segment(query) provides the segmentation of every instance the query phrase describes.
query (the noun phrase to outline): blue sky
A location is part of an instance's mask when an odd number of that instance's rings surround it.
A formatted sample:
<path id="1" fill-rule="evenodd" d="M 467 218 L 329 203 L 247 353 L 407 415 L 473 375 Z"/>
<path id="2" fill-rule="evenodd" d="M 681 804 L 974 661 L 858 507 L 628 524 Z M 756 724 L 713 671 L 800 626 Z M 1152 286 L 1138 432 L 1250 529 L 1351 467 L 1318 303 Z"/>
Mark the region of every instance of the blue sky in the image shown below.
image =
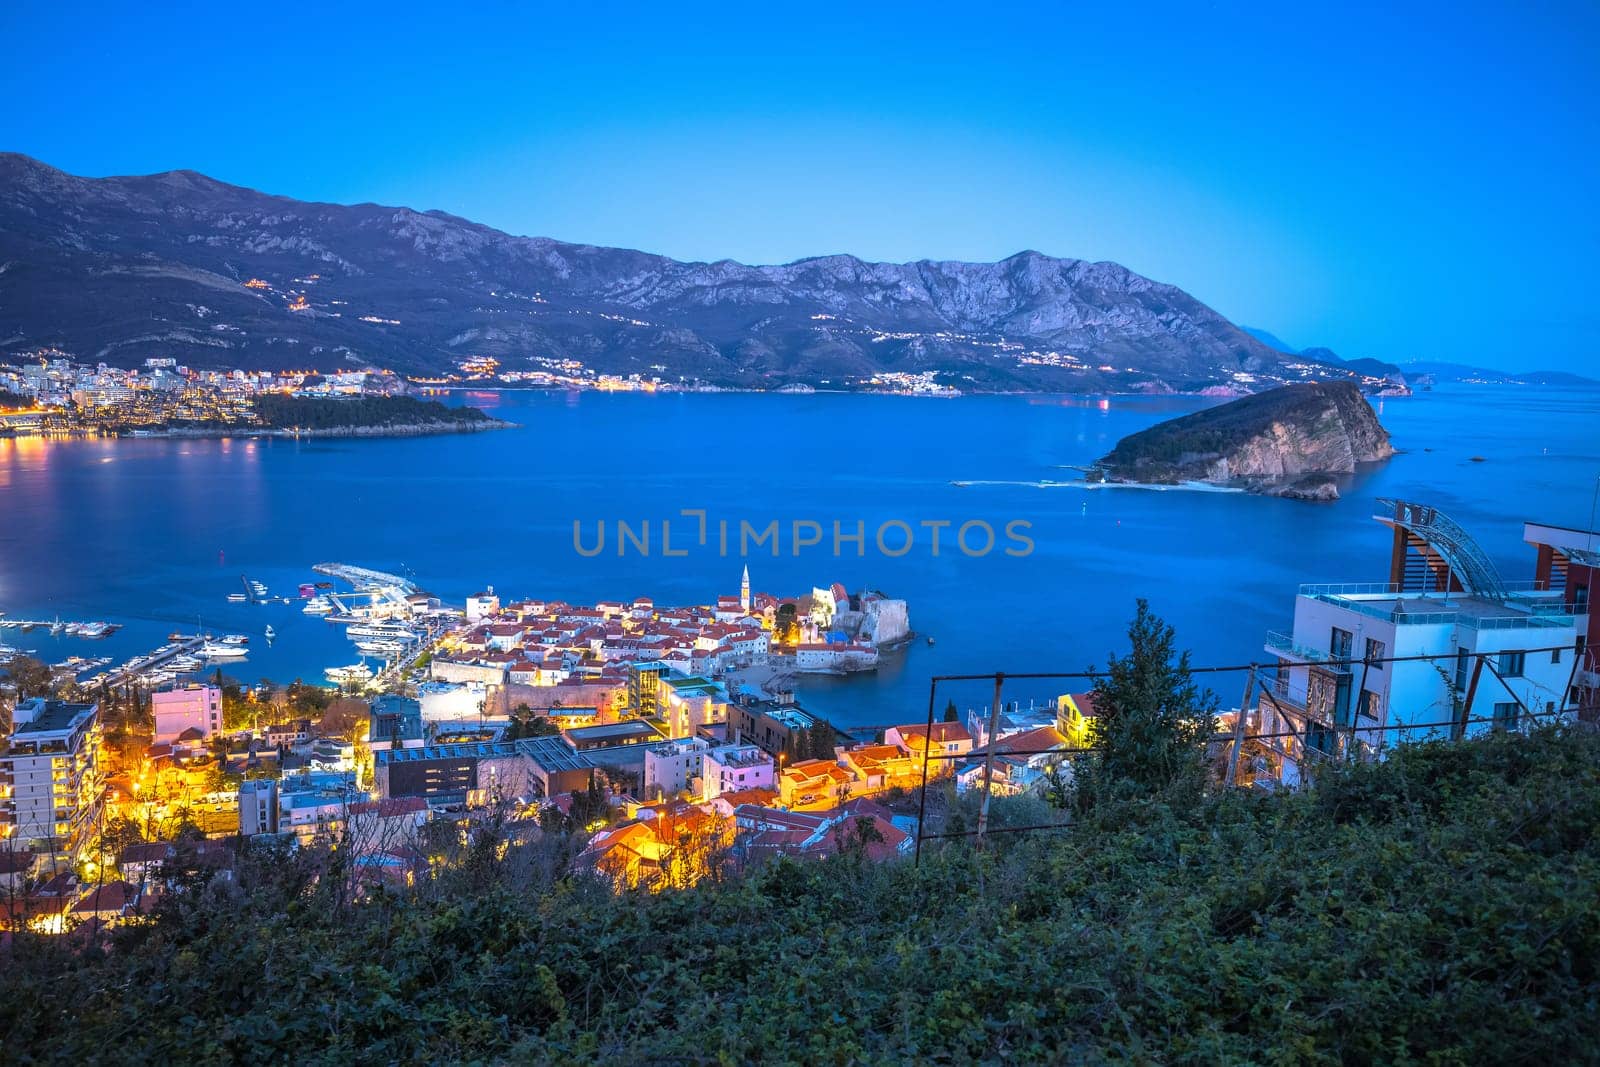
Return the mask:
<path id="1" fill-rule="evenodd" d="M 996 259 L 1028 247 L 1056 255 L 1112 260 L 1187 289 L 1234 320 L 1351 357 L 1456 359 L 1501 367 L 1593 370 L 1600 309 L 1591 285 L 1600 236 L 1596 101 L 1600 101 L 1600 5 L 1347 5 L 1300 11 L 1292 5 L 934 4 L 708 6 L 526 3 L 321 5 L 50 4 L 12 0 L 0 12 L 0 145 L 86 176 L 192 168 L 225 180 L 301 198 L 443 209 L 516 233 L 636 247 L 680 257 L 772 262 L 843 251 L 874 259 Z"/>

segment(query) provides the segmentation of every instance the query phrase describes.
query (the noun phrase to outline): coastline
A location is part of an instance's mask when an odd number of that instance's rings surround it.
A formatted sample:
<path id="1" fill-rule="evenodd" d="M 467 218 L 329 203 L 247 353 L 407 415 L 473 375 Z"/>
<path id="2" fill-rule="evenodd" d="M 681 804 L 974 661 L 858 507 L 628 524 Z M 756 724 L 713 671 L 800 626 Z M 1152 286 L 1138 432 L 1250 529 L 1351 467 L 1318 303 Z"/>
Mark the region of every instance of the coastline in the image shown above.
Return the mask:
<path id="1" fill-rule="evenodd" d="M 455 422 L 374 426 L 351 426 L 304 429 L 252 426 L 226 427 L 173 427 L 123 432 L 103 431 L 100 436 L 131 440 L 150 439 L 215 439 L 241 437 L 298 439 L 303 438 L 412 437 L 485 432 L 520 428 L 520 424 L 498 419 L 488 419 L 472 422 Z"/>

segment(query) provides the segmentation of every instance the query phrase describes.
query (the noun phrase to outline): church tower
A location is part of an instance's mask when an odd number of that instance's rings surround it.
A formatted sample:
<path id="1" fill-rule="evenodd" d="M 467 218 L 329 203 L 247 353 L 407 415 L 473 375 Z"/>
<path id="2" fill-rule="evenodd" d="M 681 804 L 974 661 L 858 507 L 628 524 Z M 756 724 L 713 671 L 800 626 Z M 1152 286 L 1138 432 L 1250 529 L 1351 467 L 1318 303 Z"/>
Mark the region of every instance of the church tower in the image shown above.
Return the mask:
<path id="1" fill-rule="evenodd" d="M 750 579 L 748 565 L 744 566 L 741 584 L 740 595 L 741 609 L 746 612 L 749 612 L 751 604 L 750 585 Z"/>

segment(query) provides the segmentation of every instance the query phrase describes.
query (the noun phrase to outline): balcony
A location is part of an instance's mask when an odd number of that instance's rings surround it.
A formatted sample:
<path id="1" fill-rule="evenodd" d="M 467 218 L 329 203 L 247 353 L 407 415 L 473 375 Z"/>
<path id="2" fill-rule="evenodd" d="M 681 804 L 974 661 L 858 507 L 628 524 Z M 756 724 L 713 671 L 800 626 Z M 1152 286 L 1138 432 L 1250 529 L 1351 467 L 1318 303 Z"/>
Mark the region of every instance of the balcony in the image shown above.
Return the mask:
<path id="1" fill-rule="evenodd" d="M 1292 634 L 1272 630 L 1267 636 L 1265 648 L 1269 653 L 1309 663 L 1323 663 L 1329 661 L 1330 655 L 1325 651 L 1299 645 L 1294 642 Z"/>

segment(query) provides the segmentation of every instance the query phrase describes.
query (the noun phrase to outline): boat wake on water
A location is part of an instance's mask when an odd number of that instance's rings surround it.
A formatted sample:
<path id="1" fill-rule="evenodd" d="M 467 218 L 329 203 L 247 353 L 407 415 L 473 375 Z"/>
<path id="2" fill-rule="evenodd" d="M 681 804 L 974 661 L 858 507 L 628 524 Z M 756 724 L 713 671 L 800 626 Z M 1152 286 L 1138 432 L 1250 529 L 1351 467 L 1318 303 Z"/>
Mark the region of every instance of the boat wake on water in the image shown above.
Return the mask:
<path id="1" fill-rule="evenodd" d="M 1191 481 L 1173 484 L 1152 484 L 1121 482 L 1093 482 L 1081 480 L 1045 480 L 1032 481 L 1022 480 L 951 480 L 950 485 L 958 487 L 996 487 L 1005 486 L 1047 489 L 1062 488 L 1085 490 L 1105 490 L 1116 489 L 1158 491 L 1177 491 L 1219 493 L 1246 493 L 1245 488 L 1230 486 L 1218 486 L 1203 482 Z"/>

